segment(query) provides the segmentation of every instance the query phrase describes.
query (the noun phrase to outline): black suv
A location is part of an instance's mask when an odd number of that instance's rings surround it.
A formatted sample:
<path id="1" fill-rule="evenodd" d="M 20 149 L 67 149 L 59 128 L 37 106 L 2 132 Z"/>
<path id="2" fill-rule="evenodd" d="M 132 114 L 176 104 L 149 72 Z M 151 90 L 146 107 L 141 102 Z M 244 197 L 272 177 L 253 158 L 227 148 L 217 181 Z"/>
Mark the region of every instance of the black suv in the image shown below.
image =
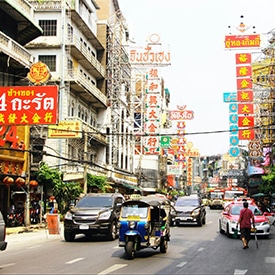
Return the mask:
<path id="1" fill-rule="evenodd" d="M 174 207 L 176 211 L 176 212 L 173 217 L 173 221 L 177 226 L 181 223 L 195 223 L 200 226 L 201 226 L 206 223 L 206 210 L 204 204 L 202 204 L 202 201 L 200 197 L 196 195 L 192 195 L 188 196 L 184 196 L 178 197 L 177 201 L 175 203 Z"/>
<path id="2" fill-rule="evenodd" d="M 0 251 L 1 251 L 5 250 L 7 246 L 7 242 L 5 241 L 6 235 L 6 227 L 4 219 L 2 214 L 0 211 Z"/>
<path id="3" fill-rule="evenodd" d="M 64 237 L 66 241 L 73 241 L 76 234 L 84 234 L 88 237 L 95 235 L 104 235 L 109 240 L 115 240 L 118 234 L 118 227 L 117 227 L 122 203 L 125 201 L 123 195 L 119 193 L 88 193 L 77 202 L 77 204 L 66 213 L 64 221 Z"/>

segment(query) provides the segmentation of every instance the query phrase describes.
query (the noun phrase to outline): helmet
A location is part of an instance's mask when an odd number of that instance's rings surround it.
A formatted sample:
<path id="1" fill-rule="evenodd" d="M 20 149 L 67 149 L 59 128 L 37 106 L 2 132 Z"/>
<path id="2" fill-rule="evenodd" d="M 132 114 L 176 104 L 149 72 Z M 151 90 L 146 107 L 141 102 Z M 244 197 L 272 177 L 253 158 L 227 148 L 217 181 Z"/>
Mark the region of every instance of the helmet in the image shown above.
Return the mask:
<path id="1" fill-rule="evenodd" d="M 244 208 L 248 208 L 248 203 L 249 202 L 245 201 L 244 200 L 243 205 Z"/>

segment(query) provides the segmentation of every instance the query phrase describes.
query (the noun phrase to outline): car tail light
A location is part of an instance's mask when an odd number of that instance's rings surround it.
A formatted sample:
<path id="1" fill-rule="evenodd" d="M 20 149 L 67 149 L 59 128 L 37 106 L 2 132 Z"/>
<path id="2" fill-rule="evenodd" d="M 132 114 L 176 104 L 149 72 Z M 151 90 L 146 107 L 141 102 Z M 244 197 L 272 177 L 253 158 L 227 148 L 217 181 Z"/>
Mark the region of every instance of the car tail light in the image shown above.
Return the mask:
<path id="1" fill-rule="evenodd" d="M 4 236 L 3 240 L 7 239 L 6 238 L 6 226 L 4 226 L 4 233 L 3 231 Z"/>

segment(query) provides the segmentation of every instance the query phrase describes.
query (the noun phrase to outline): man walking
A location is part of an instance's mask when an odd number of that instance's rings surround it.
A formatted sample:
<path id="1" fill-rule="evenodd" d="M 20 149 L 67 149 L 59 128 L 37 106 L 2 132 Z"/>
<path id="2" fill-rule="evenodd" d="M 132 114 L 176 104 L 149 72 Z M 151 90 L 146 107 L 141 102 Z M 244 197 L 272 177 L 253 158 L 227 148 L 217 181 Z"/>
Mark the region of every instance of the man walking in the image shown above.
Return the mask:
<path id="1" fill-rule="evenodd" d="M 238 229 L 238 224 L 240 224 L 241 239 L 243 244 L 243 249 L 247 249 L 249 247 L 248 244 L 251 238 L 251 222 L 252 220 L 253 228 L 255 228 L 255 222 L 254 215 L 250 209 L 248 207 L 249 203 L 246 201 L 243 202 L 243 207 L 244 207 L 240 212 L 239 221 L 238 219 L 237 227 Z"/>

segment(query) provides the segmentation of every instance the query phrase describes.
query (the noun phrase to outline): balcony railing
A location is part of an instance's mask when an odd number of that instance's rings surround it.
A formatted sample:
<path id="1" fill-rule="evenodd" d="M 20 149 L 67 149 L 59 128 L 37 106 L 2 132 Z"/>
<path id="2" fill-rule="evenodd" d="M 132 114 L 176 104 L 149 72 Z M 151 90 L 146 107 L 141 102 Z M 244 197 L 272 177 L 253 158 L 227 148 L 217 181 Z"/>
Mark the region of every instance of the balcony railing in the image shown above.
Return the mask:
<path id="1" fill-rule="evenodd" d="M 67 42 L 70 44 L 71 48 L 71 53 L 78 59 L 80 64 L 88 70 L 93 70 L 93 74 L 95 74 L 96 78 L 105 78 L 106 74 L 106 70 L 87 48 L 78 38 L 74 37 L 72 37 L 74 38 Z"/>
<path id="2" fill-rule="evenodd" d="M 107 106 L 107 97 L 84 75 L 84 73 L 81 73 L 80 70 L 78 70 L 71 73 L 71 75 L 65 80 L 68 81 L 73 81 L 77 84 L 75 85 L 79 85 L 79 88 L 75 89 L 77 91 L 82 90 L 86 92 L 101 102 L 101 105 L 106 106 Z"/>
<path id="3" fill-rule="evenodd" d="M 0 32 L 0 50 L 7 55 L 11 57 L 18 62 L 18 63 L 23 65 L 28 68 L 34 63 L 35 59 L 35 57 L 31 55 L 29 51 L 28 51 L 22 46 L 12 39 L 4 34 L 3 32 Z"/>

